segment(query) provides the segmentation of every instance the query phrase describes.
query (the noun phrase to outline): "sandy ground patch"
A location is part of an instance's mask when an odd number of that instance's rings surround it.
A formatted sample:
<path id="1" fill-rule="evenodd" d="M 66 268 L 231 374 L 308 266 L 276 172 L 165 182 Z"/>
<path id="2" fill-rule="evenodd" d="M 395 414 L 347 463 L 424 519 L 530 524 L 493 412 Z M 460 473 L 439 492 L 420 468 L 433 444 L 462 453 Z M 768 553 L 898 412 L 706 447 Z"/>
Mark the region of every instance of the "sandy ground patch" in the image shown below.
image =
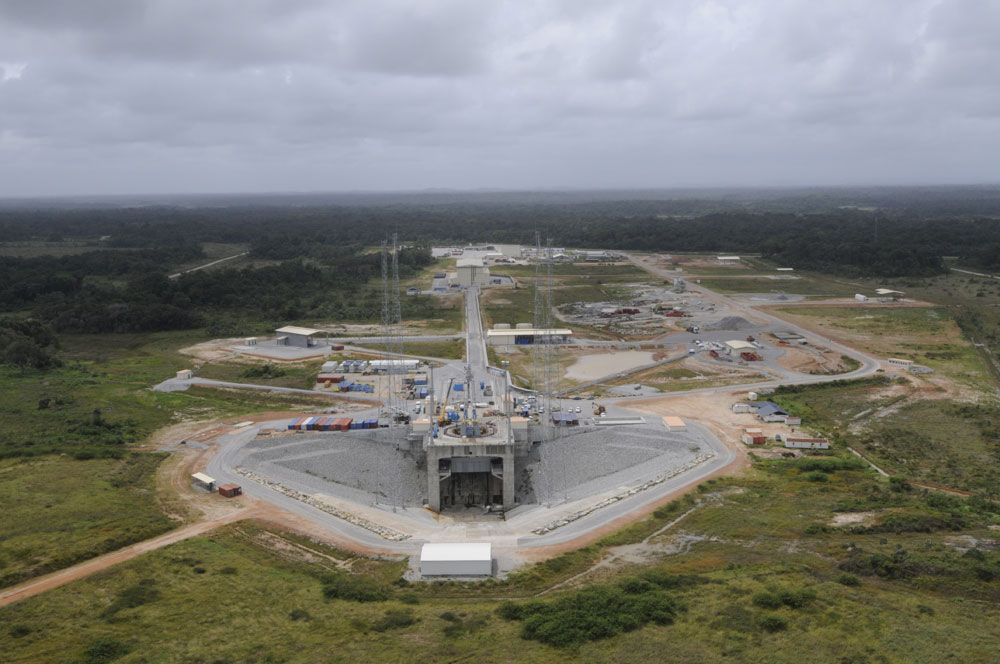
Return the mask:
<path id="1" fill-rule="evenodd" d="M 654 356 L 653 352 L 637 351 L 621 351 L 617 352 L 580 356 L 566 371 L 565 377 L 572 380 L 583 381 L 592 381 L 618 372 L 630 370 L 653 362 Z"/>
<path id="2" fill-rule="evenodd" d="M 833 372 L 842 373 L 848 371 L 848 367 L 844 365 L 840 358 L 840 354 L 829 350 L 812 349 L 790 346 L 780 346 L 786 352 L 777 361 L 781 367 L 801 373 L 822 373 Z"/>
<path id="3" fill-rule="evenodd" d="M 879 512 L 873 511 L 865 511 L 863 512 L 854 512 L 837 514 L 828 522 L 833 526 L 841 526 L 872 523 Z"/>
<path id="4" fill-rule="evenodd" d="M 244 343 L 244 338 L 229 338 L 227 339 L 217 339 L 201 343 L 181 349 L 178 352 L 182 354 L 191 356 L 196 360 L 195 367 L 200 366 L 201 363 L 212 362 L 236 355 L 236 352 L 228 347 Z"/>

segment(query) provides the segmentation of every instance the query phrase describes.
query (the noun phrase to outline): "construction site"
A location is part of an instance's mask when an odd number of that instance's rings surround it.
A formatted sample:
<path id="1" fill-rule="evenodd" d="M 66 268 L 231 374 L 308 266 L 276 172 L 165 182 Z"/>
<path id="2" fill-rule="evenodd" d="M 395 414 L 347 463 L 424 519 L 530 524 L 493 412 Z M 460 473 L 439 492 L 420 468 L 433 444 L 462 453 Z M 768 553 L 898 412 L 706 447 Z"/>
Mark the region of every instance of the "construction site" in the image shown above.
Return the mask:
<path id="1" fill-rule="evenodd" d="M 530 348 L 536 390 L 515 388 L 508 371 L 488 365 L 486 346 L 490 335 L 483 332 L 477 284 L 466 285 L 466 361 L 443 361 L 432 366 L 401 355 L 399 306 L 392 247 L 386 247 L 385 258 L 382 359 L 366 361 L 327 362 L 318 379 L 320 389 L 339 391 L 346 398 L 376 396 L 380 406 L 352 410 L 349 417 L 318 416 L 262 425 L 251 441 L 228 455 L 229 468 L 242 477 L 265 477 L 273 483 L 307 495 L 320 494 L 355 503 L 401 510 L 424 508 L 459 518 L 496 519 L 521 506 L 563 503 L 602 494 L 621 486 L 640 485 L 712 453 L 705 430 L 669 431 L 659 418 L 646 419 L 624 409 L 553 394 L 558 377 L 552 359 L 556 347 L 567 340 L 543 334 L 524 334 L 552 328 L 550 260 L 536 260 L 536 310 L 532 330 L 516 329 L 519 344 Z M 540 256 L 550 255 L 539 246 Z"/>
<path id="2" fill-rule="evenodd" d="M 746 446 L 759 448 L 779 434 L 789 437 L 793 448 L 819 441 L 795 432 L 803 423 L 760 408 L 768 419 L 763 430 L 731 410 L 735 385 L 751 390 L 782 383 L 820 382 L 825 375 L 858 376 L 873 373 L 876 363 L 847 358 L 848 349 L 745 304 L 679 279 L 626 283 L 615 300 L 554 305 L 556 251 L 538 235 L 534 250 L 519 249 L 519 259 L 521 276 L 532 266 L 531 306 L 522 319 L 485 328 L 480 298 L 487 278 L 478 271 L 482 257 L 471 259 L 459 290 L 464 297 L 464 356 L 461 360 L 405 355 L 395 237 L 382 246 L 382 321 L 358 347 L 356 340 L 319 329 L 286 326 L 276 331 L 285 343 L 249 339 L 222 349 L 232 354 L 296 362 L 292 354 L 317 353 L 324 359 L 312 389 L 277 388 L 293 392 L 336 397 L 331 407 L 289 418 L 265 419 L 215 439 L 220 448 L 200 471 L 219 485 L 239 489 L 373 550 L 413 553 L 415 543 L 492 541 L 500 575 L 520 565 L 525 550 L 581 536 L 737 462 Z M 237 387 L 184 372 L 154 388 L 171 392 L 197 384 Z M 704 401 L 736 418 L 729 427 L 701 416 Z M 678 388 L 691 397 L 666 398 Z M 614 334 L 616 338 L 590 334 L 591 329 Z"/>

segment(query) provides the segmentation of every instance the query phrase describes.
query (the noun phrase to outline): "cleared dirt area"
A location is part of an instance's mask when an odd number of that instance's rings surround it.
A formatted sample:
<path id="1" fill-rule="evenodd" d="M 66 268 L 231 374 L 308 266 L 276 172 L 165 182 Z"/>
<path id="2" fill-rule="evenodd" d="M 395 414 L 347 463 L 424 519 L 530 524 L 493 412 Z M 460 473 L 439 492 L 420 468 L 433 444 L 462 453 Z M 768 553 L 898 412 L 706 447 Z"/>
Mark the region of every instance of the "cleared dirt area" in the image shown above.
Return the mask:
<path id="1" fill-rule="evenodd" d="M 203 362 L 212 362 L 235 356 L 237 353 L 228 347 L 240 344 L 244 342 L 244 338 L 230 338 L 226 339 L 216 339 L 180 349 L 179 353 L 193 357 L 196 361 Z"/>
<path id="2" fill-rule="evenodd" d="M 841 354 L 832 351 L 813 348 L 805 348 L 786 345 L 779 346 L 785 351 L 784 355 L 777 360 L 778 364 L 784 368 L 801 373 L 832 374 L 846 372 L 852 370 L 841 360 Z"/>
<path id="3" fill-rule="evenodd" d="M 583 382 L 595 380 L 622 371 L 627 371 L 654 362 L 654 356 L 653 352 L 637 351 L 617 351 L 608 353 L 585 355 L 578 358 L 565 372 L 565 377 L 569 379 Z"/>
<path id="4" fill-rule="evenodd" d="M 959 328 L 945 312 L 922 303 L 909 306 L 887 305 L 832 306 L 828 304 L 796 305 L 765 307 L 769 313 L 829 339 L 885 358 L 900 357 L 933 367 L 936 372 L 928 374 L 914 374 L 885 363 L 883 367 L 885 373 L 904 377 L 916 385 L 916 396 L 920 398 L 947 398 L 962 401 L 975 401 L 981 398 L 985 375 L 982 364 L 970 342 L 964 338 Z"/>

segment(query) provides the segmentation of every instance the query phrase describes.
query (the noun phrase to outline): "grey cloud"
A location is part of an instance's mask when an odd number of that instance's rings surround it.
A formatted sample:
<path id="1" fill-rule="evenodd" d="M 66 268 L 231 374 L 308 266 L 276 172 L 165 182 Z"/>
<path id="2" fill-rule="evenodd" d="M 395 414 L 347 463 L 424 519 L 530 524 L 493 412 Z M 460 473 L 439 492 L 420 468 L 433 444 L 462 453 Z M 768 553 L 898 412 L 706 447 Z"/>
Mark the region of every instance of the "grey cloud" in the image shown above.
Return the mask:
<path id="1" fill-rule="evenodd" d="M 995 39 L 1000 1 L 904 0 L 809 3 L 682 0 L 499 2 L 371 0 L 301 1 L 92 0 L 88 2 L 0 1 L 0 63 L 23 65 L 19 78 L 0 76 L 0 195 L 100 191 L 261 190 L 453 187 L 637 186 L 988 181 L 1000 178 L 1000 166 L 984 156 L 1000 148 L 995 122 L 1000 111 L 1000 40 Z"/>

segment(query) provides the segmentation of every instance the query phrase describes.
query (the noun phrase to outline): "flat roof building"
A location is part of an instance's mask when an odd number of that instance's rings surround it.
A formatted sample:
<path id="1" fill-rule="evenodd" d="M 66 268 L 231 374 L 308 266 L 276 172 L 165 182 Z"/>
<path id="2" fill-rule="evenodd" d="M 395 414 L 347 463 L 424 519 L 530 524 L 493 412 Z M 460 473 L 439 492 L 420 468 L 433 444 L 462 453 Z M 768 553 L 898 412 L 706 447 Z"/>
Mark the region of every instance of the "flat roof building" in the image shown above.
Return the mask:
<path id="1" fill-rule="evenodd" d="M 663 421 L 668 431 L 686 431 L 687 429 L 686 423 L 680 418 L 675 416 L 664 416 Z"/>
<path id="2" fill-rule="evenodd" d="M 426 543 L 422 545 L 420 557 L 420 571 L 423 576 L 492 576 L 492 558 L 491 543 L 448 542 L 448 543 Z"/>
<path id="3" fill-rule="evenodd" d="M 191 475 L 193 481 L 197 485 L 207 491 L 212 492 L 215 488 L 215 479 L 203 473 L 198 472 Z"/>
<path id="4" fill-rule="evenodd" d="M 742 340 L 725 341 L 725 345 L 729 354 L 737 354 L 741 352 L 752 351 L 756 350 L 756 348 L 752 343 Z"/>
<path id="5" fill-rule="evenodd" d="M 506 329 L 491 329 L 486 331 L 486 342 L 493 345 L 532 345 L 538 343 L 566 343 L 573 334 L 572 330 L 566 329 L 538 329 L 531 327 L 526 328 Z"/>
<path id="6" fill-rule="evenodd" d="M 318 342 L 314 337 L 324 333 L 324 331 L 316 329 L 294 326 L 285 326 L 276 330 L 277 338 L 277 344 L 282 345 L 306 348 L 317 346 Z"/>
<path id="7" fill-rule="evenodd" d="M 483 265 L 483 261 L 479 259 L 459 259 L 457 262 L 456 284 L 461 287 L 482 286 L 488 286 L 490 282 L 490 273 L 489 268 Z"/>

